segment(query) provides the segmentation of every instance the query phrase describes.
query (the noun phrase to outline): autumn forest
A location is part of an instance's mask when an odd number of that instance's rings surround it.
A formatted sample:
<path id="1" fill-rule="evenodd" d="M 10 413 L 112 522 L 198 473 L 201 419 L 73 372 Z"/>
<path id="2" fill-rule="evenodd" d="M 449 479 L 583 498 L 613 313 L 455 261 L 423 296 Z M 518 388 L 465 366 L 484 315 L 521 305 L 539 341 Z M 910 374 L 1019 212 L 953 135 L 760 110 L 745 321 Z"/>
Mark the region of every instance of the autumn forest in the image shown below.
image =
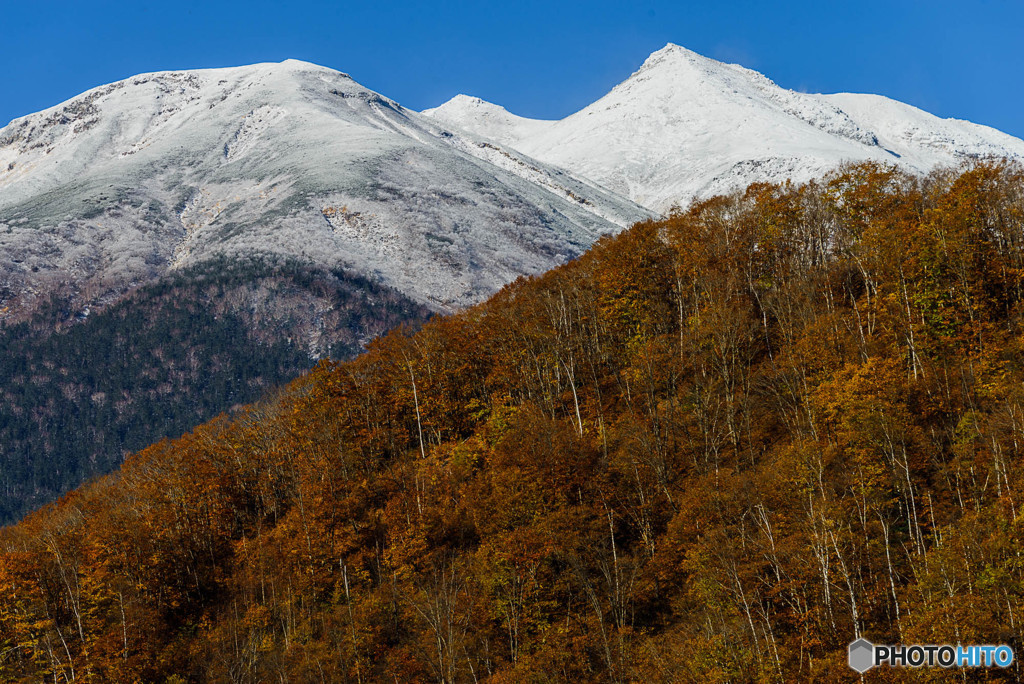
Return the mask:
<path id="1" fill-rule="evenodd" d="M 878 643 L 1008 643 L 1024 658 L 1024 169 L 1009 165 L 979 164 L 922 178 L 875 165 L 849 166 L 807 185 L 756 185 L 604 238 L 579 258 L 538 278 L 520 279 L 480 306 L 386 334 L 351 362 L 326 362 L 273 395 L 133 455 L 118 472 L 88 484 L 0 533 L 0 682 L 720 682 L 857 681 L 847 664 L 847 644 L 861 636 Z M 869 681 L 1020 681 L 1024 671 L 1017 661 L 1008 670 L 876 669 Z"/>

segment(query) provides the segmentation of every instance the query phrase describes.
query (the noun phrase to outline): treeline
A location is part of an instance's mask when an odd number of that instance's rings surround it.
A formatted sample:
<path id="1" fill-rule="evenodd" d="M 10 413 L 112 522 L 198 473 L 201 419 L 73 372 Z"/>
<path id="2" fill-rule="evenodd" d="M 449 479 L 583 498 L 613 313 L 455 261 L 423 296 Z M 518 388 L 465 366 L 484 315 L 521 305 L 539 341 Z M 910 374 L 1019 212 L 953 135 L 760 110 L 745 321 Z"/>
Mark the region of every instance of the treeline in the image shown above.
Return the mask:
<path id="1" fill-rule="evenodd" d="M 121 464 L 125 456 L 165 437 L 177 437 L 233 406 L 255 401 L 269 389 L 291 380 L 312 366 L 311 355 L 352 358 L 370 338 L 400 323 L 423 321 L 429 313 L 396 293 L 349 274 L 312 269 L 302 264 L 221 258 L 174 273 L 107 308 L 93 312 L 75 310 L 69 297 L 55 297 L 38 309 L 32 319 L 0 330 L 0 524 L 10 523 L 94 476 L 109 473 Z"/>
<path id="2" fill-rule="evenodd" d="M 603 240 L 581 258 L 540 278 L 518 281 L 478 308 L 429 322 L 417 333 L 392 332 L 351 363 L 322 363 L 278 396 L 138 453 L 113 476 L 89 485 L 0 534 L 0 681 L 57 681 L 616 682 L 855 680 L 846 663 L 847 644 L 861 635 L 877 643 L 1008 643 L 1023 655 L 1024 575 L 1021 508 L 1024 381 L 1024 172 L 1018 167 L 982 165 L 921 179 L 875 165 L 850 167 L 808 186 L 756 186 Z M 878 670 L 875 680 L 1021 680 L 1017 661 L 1009 671 Z"/>

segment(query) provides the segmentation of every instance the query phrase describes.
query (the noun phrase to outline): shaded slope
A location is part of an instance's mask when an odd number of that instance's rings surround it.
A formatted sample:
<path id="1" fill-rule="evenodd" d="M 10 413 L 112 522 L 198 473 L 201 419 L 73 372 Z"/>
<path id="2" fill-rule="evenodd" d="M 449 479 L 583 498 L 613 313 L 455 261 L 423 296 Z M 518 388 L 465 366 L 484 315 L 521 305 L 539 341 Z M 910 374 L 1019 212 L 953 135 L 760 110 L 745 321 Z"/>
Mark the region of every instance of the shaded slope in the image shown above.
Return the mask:
<path id="1" fill-rule="evenodd" d="M 417 324 L 428 317 L 429 310 L 363 278 L 313 269 L 297 264 L 231 260 L 211 262 L 183 270 L 134 292 L 129 298 L 99 312 L 74 320 L 75 309 L 65 300 L 55 299 L 31 321 L 0 330 L 0 465 L 0 524 L 11 522 L 89 479 L 116 469 L 126 455 L 164 437 L 177 437 L 231 407 L 247 403 L 309 369 L 312 357 L 348 358 L 357 354 L 370 339 L 401 323 Z"/>

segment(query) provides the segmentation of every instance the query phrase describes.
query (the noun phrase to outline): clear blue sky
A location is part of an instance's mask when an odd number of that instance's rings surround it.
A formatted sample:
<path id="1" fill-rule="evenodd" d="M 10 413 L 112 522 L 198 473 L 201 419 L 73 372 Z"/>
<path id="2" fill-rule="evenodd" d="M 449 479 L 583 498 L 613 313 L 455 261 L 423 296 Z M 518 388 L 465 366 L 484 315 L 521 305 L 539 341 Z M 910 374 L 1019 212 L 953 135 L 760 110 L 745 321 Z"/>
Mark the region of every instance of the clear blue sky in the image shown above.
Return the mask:
<path id="1" fill-rule="evenodd" d="M 89 88 L 147 71 L 236 65 L 295 57 L 348 72 L 359 82 L 417 110 L 435 105 L 460 92 L 477 95 L 525 116 L 557 118 L 582 108 L 629 75 L 649 53 L 672 41 L 706 55 L 757 69 L 785 87 L 816 92 L 877 92 L 942 115 L 970 119 L 1024 138 L 1024 0 L 907 0 L 848 2 L 632 1 L 542 2 L 523 0 L 495 3 L 436 0 L 429 2 L 242 2 L 53 0 L 44 4 L 15 0 L 0 0 L 0 126 L 13 118 L 48 107 Z"/>

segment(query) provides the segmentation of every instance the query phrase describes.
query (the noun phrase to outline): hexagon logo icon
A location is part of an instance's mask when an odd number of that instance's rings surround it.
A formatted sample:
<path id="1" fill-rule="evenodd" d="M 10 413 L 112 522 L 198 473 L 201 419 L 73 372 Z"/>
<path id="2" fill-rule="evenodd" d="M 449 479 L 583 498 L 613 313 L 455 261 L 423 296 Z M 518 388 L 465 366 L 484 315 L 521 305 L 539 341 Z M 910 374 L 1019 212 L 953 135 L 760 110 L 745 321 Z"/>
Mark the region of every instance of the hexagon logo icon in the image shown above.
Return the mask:
<path id="1" fill-rule="evenodd" d="M 874 664 L 873 652 L 874 650 L 873 644 L 865 639 L 861 638 L 853 642 L 849 646 L 849 666 L 859 673 L 863 673 L 870 669 Z"/>

